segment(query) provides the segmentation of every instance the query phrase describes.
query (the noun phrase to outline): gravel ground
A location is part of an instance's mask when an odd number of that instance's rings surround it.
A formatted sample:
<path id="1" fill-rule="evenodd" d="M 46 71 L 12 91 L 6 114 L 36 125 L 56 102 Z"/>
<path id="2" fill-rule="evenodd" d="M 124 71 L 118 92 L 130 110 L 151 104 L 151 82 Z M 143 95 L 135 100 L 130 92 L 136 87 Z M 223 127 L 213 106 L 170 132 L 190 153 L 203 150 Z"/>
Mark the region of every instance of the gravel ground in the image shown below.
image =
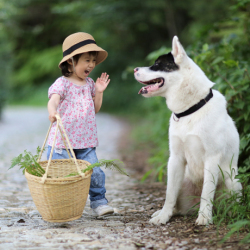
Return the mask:
<path id="1" fill-rule="evenodd" d="M 0 142 L 0 250 L 27 249 L 31 250 L 46 249 L 50 250 L 59 249 L 122 249 L 126 250 L 147 249 L 249 249 L 248 245 L 239 245 L 239 238 L 234 238 L 223 244 L 219 243 L 220 237 L 214 226 L 200 227 L 194 225 L 195 219 L 191 218 L 175 217 L 166 225 L 158 227 L 149 224 L 148 221 L 152 213 L 162 207 L 165 194 L 165 185 L 158 183 L 138 184 L 135 163 L 131 157 L 126 157 L 127 170 L 131 177 L 123 176 L 116 172 L 104 170 L 106 174 L 106 181 L 107 197 L 109 204 L 115 208 L 116 213 L 110 216 L 100 217 L 94 217 L 90 214 L 89 201 L 87 201 L 82 217 L 77 220 L 65 223 L 52 223 L 44 221 L 36 208 L 30 195 L 26 179 L 18 168 L 9 170 L 11 159 L 21 153 L 26 149 L 34 153 L 37 146 L 42 146 L 49 124 L 47 110 L 40 108 L 18 108 L 8 108 L 4 110 L 3 120 L 0 124 L 1 135 Z M 97 150 L 98 159 L 111 159 L 115 158 L 122 159 L 129 151 L 125 150 L 128 146 L 125 142 L 129 134 L 126 126 L 122 121 L 107 114 L 98 113 L 97 118 L 98 131 L 100 144 Z"/>

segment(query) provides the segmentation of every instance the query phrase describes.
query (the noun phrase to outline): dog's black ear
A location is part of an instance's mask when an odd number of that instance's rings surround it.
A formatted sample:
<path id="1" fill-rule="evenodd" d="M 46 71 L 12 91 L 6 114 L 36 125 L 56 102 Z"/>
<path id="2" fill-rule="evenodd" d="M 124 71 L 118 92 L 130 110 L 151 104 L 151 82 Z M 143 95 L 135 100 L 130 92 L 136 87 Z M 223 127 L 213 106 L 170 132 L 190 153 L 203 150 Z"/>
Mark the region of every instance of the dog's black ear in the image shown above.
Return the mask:
<path id="1" fill-rule="evenodd" d="M 180 64 L 182 62 L 186 55 L 186 53 L 184 49 L 179 41 L 179 40 L 177 36 L 174 36 L 172 43 L 172 52 L 171 52 L 174 58 L 174 60 L 176 64 Z"/>
<path id="2" fill-rule="evenodd" d="M 171 52 L 167 53 L 169 54 L 165 54 L 158 57 L 155 62 L 149 69 L 153 71 L 160 71 L 171 72 L 179 69 L 178 65 L 175 63 L 174 58 Z"/>

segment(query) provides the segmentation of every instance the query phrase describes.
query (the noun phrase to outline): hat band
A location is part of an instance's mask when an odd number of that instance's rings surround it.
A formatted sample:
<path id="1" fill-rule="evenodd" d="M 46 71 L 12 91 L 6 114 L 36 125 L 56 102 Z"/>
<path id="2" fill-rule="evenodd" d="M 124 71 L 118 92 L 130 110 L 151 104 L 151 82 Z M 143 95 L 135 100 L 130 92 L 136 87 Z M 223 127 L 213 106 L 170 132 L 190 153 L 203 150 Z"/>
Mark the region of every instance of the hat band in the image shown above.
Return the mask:
<path id="1" fill-rule="evenodd" d="M 70 54 L 74 51 L 81 47 L 82 47 L 89 44 L 95 44 L 97 43 L 93 40 L 90 39 L 83 41 L 76 44 L 72 46 L 68 49 L 63 52 L 63 57 L 64 57 Z"/>

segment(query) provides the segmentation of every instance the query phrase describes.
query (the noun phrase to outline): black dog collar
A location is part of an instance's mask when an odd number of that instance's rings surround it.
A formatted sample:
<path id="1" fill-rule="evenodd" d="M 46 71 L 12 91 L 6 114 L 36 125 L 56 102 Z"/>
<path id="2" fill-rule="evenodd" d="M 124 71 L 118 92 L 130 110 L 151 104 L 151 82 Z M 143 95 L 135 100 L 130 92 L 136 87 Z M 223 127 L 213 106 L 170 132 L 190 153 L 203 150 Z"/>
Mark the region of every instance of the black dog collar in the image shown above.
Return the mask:
<path id="1" fill-rule="evenodd" d="M 198 103 L 191 107 L 187 110 L 183 112 L 178 114 L 174 113 L 174 114 L 177 118 L 181 118 L 181 117 L 189 115 L 197 111 L 198 110 L 208 102 L 213 96 L 212 89 L 210 89 L 210 91 L 208 95 Z"/>

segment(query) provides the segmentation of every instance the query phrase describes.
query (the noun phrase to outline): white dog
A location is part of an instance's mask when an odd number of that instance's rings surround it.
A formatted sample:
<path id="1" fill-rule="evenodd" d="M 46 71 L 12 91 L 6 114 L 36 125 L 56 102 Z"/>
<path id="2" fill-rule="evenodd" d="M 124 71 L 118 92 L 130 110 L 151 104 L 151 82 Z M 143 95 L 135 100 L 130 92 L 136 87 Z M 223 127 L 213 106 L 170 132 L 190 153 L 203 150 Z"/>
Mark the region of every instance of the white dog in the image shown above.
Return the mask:
<path id="1" fill-rule="evenodd" d="M 188 56 L 176 36 L 174 36 L 172 44 L 172 52 L 165 55 L 160 56 L 151 67 L 145 67 L 135 68 L 134 73 L 136 80 L 145 85 L 138 93 L 146 97 L 159 96 L 165 97 L 167 106 L 172 112 L 169 130 L 169 143 L 170 155 L 168 163 L 168 172 L 166 198 L 163 209 L 154 213 L 150 222 L 156 225 L 165 224 L 175 212 L 183 214 L 187 214 L 188 210 L 194 205 L 194 200 L 190 201 L 190 196 L 201 196 L 199 213 L 196 223 L 199 225 L 205 225 L 212 222 L 212 203 L 216 189 L 223 185 L 223 180 L 220 168 L 223 172 L 226 189 L 234 191 L 240 192 L 241 188 L 241 184 L 234 178 L 238 171 L 237 164 L 239 152 L 239 136 L 233 121 L 228 114 L 226 108 L 226 101 L 223 95 L 217 91 L 211 89 L 214 84 L 206 77 L 204 73 Z"/>

